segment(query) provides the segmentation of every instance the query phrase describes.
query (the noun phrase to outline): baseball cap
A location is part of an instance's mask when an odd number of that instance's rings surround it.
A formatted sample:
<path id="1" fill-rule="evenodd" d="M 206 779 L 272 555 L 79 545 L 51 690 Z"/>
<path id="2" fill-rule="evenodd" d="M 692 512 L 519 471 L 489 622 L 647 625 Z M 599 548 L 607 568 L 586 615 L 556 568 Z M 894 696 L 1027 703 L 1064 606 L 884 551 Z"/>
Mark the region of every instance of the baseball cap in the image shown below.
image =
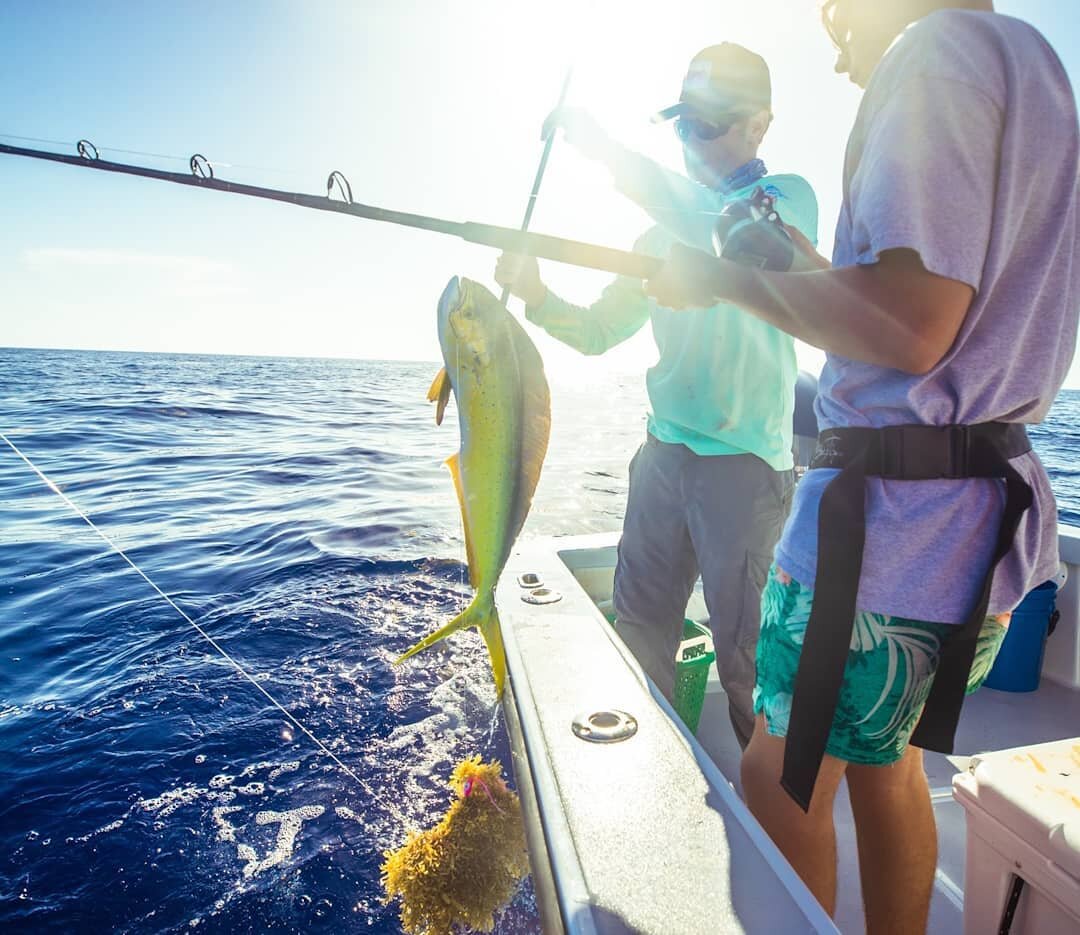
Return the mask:
<path id="1" fill-rule="evenodd" d="M 752 113 L 762 110 L 771 110 L 771 82 L 768 66 L 762 57 L 737 44 L 725 42 L 701 50 L 692 59 L 682 86 L 679 102 L 656 113 L 653 117 L 653 122 L 662 122 L 686 114 L 706 120 L 719 118 L 736 113 Z"/>

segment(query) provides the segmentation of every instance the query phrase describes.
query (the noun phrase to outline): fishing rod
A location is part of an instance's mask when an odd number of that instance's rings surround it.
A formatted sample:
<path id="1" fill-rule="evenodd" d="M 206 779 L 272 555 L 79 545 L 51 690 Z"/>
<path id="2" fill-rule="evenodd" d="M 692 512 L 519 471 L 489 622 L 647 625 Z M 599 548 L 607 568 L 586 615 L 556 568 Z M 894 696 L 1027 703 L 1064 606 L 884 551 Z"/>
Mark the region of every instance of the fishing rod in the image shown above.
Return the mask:
<path id="1" fill-rule="evenodd" d="M 662 265 L 662 261 L 654 257 L 559 237 L 470 221 L 460 222 L 366 205 L 353 200 L 351 185 L 341 172 L 333 170 L 327 180 L 327 196 L 320 196 L 244 184 L 216 178 L 211 164 L 205 156 L 197 153 L 189 159 L 190 173 L 176 172 L 111 161 L 101 158 L 94 143 L 80 139 L 75 155 L 0 144 L 0 154 L 50 161 L 78 167 L 159 180 L 204 189 L 264 199 L 459 237 L 468 242 L 643 280 L 652 278 Z M 525 220 L 526 227 L 552 141 L 549 137 Z"/>

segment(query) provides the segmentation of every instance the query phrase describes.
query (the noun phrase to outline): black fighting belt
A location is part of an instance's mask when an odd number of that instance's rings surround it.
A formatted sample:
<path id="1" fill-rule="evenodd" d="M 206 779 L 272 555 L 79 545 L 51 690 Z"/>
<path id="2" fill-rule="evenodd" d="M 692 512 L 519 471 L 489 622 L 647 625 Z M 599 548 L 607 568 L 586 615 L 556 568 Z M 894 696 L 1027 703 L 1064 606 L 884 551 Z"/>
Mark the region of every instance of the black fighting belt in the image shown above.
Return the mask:
<path id="1" fill-rule="evenodd" d="M 965 426 L 900 425 L 882 428 L 839 428 L 822 431 L 809 469 L 838 468 L 840 472 L 823 491 L 818 515 L 818 552 L 813 600 L 794 687 L 781 785 L 807 812 L 838 701 L 854 623 L 865 536 L 865 478 L 872 477 L 899 480 L 994 478 L 1006 481 L 1006 500 L 991 563 L 975 606 L 966 620 L 945 639 L 931 691 L 911 743 L 926 749 L 950 754 L 977 642 L 987 612 L 994 569 L 1011 548 L 1020 519 L 1035 499 L 1032 489 L 1008 461 L 1032 450 L 1023 424 L 994 422 Z"/>

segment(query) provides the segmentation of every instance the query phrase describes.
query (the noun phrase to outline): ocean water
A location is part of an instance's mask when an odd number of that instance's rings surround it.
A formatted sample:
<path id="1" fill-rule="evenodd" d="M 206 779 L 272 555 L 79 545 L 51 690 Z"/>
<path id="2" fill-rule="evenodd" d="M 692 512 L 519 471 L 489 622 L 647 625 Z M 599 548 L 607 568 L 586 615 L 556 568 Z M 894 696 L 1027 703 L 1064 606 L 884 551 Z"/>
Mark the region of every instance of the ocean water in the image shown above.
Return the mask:
<path id="1" fill-rule="evenodd" d="M 1058 503 L 1059 522 L 1080 528 L 1080 390 L 1063 390 L 1058 395 L 1045 421 L 1029 430 L 1033 446 L 1047 471 Z"/>
<path id="2" fill-rule="evenodd" d="M 429 825 L 448 803 L 444 782 L 454 762 L 475 752 L 510 763 L 481 641 L 471 632 L 396 669 L 390 660 L 461 607 L 468 595 L 456 502 L 442 460 L 457 448 L 456 415 L 436 429 L 425 395 L 435 364 L 0 350 L 0 431 L 4 432 L 170 596 L 359 777 L 348 777 L 87 527 L 6 445 L 0 444 L 0 927 L 5 931 L 346 931 L 397 932 L 396 908 L 380 903 L 381 851 L 400 843 L 407 827 Z M 570 383 L 553 382 L 553 436 L 525 536 L 617 530 L 626 496 L 626 463 L 645 432 L 642 375 L 609 375 L 583 366 Z M 1032 433 L 1059 496 L 1062 520 L 1080 525 L 1080 393 L 1062 393 L 1047 423 Z M 498 922 L 503 934 L 538 930 L 528 885 Z"/>
<path id="3" fill-rule="evenodd" d="M 471 631 L 397 669 L 391 659 L 461 608 L 469 593 L 456 499 L 443 460 L 458 447 L 455 411 L 438 429 L 424 395 L 437 367 L 425 364 L 0 350 L 0 429 L 265 688 L 359 775 L 362 786 L 341 771 L 225 661 L 2 443 L 0 453 L 0 929 L 34 931 L 398 931 L 395 908 L 381 905 L 378 867 L 383 850 L 400 843 L 408 826 L 428 827 L 449 802 L 444 783 L 455 761 L 477 752 L 510 763 L 481 640 Z M 609 418 L 627 388 L 617 380 L 554 391 L 555 435 L 527 535 L 618 529 L 626 490 L 625 465 L 644 426 L 640 410 Z M 535 931 L 528 888 L 500 922 L 501 932 Z"/>

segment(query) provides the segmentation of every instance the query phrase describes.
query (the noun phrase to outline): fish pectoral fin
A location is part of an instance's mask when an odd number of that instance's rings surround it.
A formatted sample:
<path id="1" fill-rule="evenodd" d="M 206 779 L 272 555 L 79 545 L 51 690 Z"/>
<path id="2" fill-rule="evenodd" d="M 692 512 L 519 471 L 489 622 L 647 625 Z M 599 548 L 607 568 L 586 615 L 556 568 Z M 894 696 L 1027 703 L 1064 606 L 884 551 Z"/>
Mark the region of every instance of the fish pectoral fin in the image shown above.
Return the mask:
<path id="1" fill-rule="evenodd" d="M 478 573 L 477 569 L 463 482 L 460 466 L 459 454 L 455 453 L 448 458 L 445 462 L 449 469 L 452 477 L 459 504 L 466 549 L 471 585 L 476 589 Z"/>
<path id="2" fill-rule="evenodd" d="M 426 397 L 429 402 L 435 401 L 440 395 L 444 388 L 444 384 L 448 382 L 448 376 L 445 366 L 438 371 L 438 372 L 433 380 Z"/>
<path id="3" fill-rule="evenodd" d="M 427 396 L 428 402 L 437 402 L 436 415 L 436 424 L 441 425 L 451 391 L 451 385 L 446 368 L 444 367 L 439 370 L 430 387 Z"/>

